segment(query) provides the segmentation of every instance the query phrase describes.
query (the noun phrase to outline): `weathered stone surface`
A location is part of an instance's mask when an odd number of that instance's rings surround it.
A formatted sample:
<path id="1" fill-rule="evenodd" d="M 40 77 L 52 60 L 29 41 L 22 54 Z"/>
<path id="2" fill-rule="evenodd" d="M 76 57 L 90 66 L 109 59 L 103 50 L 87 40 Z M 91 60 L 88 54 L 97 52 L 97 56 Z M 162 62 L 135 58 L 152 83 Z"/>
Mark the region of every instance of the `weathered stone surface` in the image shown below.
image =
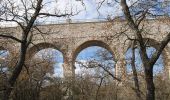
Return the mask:
<path id="1" fill-rule="evenodd" d="M 79 52 L 83 49 L 90 46 L 99 46 L 103 47 L 107 49 L 112 53 L 114 57 L 118 62 L 115 69 L 116 69 L 115 74 L 117 75 L 121 75 L 126 74 L 125 55 L 126 52 L 129 47 L 130 43 L 127 39 L 127 36 L 131 38 L 134 38 L 133 33 L 128 27 L 126 22 L 124 21 L 114 21 L 112 22 L 98 22 L 76 23 L 72 23 L 44 25 L 37 26 L 42 33 L 41 33 L 34 29 L 32 31 L 33 35 L 34 33 L 33 40 L 34 45 L 31 44 L 28 51 L 29 57 L 33 56 L 35 53 L 42 49 L 47 48 L 54 48 L 62 52 L 64 57 L 64 64 L 63 64 L 65 76 L 75 75 L 74 74 L 74 61 Z M 149 20 L 144 22 L 144 28 L 143 26 L 144 31 L 143 35 L 149 45 L 158 48 L 159 42 L 166 36 L 170 29 L 169 25 L 170 25 L 169 19 L 163 20 L 161 19 L 157 19 L 159 20 Z M 164 66 L 166 75 L 169 77 L 170 69 L 170 47 L 169 49 L 170 44 L 170 42 L 163 52 L 164 60 Z M 1 33 L 8 34 L 12 35 L 18 38 L 20 38 L 22 33 L 20 28 L 18 27 L 14 27 L 12 28 L 2 28 L 0 31 Z M 18 48 L 20 45 L 15 42 L 9 43 L 4 45 L 3 43 L 4 39 L 0 38 L 1 43 L 1 47 L 3 47 L 10 50 L 14 50 L 19 51 Z M 9 41 L 11 40 L 6 40 Z"/>

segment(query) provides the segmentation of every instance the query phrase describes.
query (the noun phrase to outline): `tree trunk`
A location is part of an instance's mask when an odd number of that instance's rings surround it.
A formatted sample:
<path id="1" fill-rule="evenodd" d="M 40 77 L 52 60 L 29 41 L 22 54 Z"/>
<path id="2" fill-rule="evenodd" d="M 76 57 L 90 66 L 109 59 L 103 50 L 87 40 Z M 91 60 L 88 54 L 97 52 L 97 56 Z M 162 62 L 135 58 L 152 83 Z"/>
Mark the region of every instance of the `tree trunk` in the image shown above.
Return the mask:
<path id="1" fill-rule="evenodd" d="M 4 90 L 3 99 L 1 100 L 9 100 L 10 95 L 16 81 L 19 76 L 19 75 L 21 72 L 25 61 L 26 51 L 27 48 L 26 43 L 21 43 L 21 51 L 19 52 L 21 52 L 18 63 L 17 64 L 13 72 L 11 77 L 10 77 L 8 82 L 7 85 L 5 92 Z"/>
<path id="2" fill-rule="evenodd" d="M 148 68 L 148 70 L 145 66 L 145 74 L 146 88 L 147 88 L 146 93 L 146 100 L 155 100 L 155 88 L 153 80 L 153 68 Z"/>
<path id="3" fill-rule="evenodd" d="M 140 91 L 139 83 L 136 69 L 135 60 L 135 40 L 134 40 L 131 47 L 132 49 L 132 57 L 131 61 L 132 59 L 131 63 L 133 75 L 133 77 L 135 85 L 135 90 L 137 98 L 137 99 L 142 100 L 141 94 Z"/>

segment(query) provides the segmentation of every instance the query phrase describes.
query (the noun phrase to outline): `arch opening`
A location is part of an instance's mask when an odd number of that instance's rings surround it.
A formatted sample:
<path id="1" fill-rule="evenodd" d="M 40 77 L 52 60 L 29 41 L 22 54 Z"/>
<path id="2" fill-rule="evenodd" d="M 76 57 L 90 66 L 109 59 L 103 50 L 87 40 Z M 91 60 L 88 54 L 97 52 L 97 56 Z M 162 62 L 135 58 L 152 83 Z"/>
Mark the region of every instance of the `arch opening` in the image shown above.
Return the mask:
<path id="1" fill-rule="evenodd" d="M 0 51 L 0 72 L 4 73 L 5 71 L 5 73 L 9 70 L 10 58 L 9 59 L 10 54 L 8 50 L 4 48 L 1 48 Z"/>
<path id="2" fill-rule="evenodd" d="M 153 68 L 153 74 L 154 76 L 162 74 L 164 74 L 164 63 L 163 56 L 162 53 L 156 62 Z M 139 49 L 137 48 L 135 48 L 135 66 L 138 73 L 142 73 L 144 72 L 141 58 L 140 59 Z M 132 50 L 133 49 L 129 48 L 126 53 L 125 55 L 126 63 L 127 74 L 131 74 L 132 72 L 132 68 L 131 64 L 132 58 Z M 149 58 L 151 58 L 154 53 L 156 50 L 154 47 L 150 46 L 146 48 L 146 51 Z"/>
<path id="3" fill-rule="evenodd" d="M 92 41 L 88 41 L 84 43 L 79 46 L 78 45 L 78 49 L 77 47 L 73 55 L 73 62 L 74 64 L 75 60 L 80 52 L 84 49 L 91 46 L 98 46 L 104 48 L 110 52 L 113 56 L 114 58 L 114 54 L 112 50 L 109 46 L 110 45 L 108 45 L 105 43 L 101 41 L 95 40 L 90 40 Z"/>
<path id="4" fill-rule="evenodd" d="M 53 49 L 57 50 L 63 54 L 63 52 L 60 48 L 60 46 L 57 46 L 53 44 L 44 42 L 45 43 L 40 43 L 35 45 L 28 50 L 28 58 L 32 58 L 35 54 L 44 49 L 50 48 Z"/>
<path id="5" fill-rule="evenodd" d="M 105 72 L 102 67 L 106 67 L 108 71 L 109 70 L 112 70 L 112 72 L 115 70 L 113 70 L 115 63 L 116 62 L 114 62 L 112 54 L 107 50 L 101 47 L 97 46 L 92 46 L 88 47 L 81 51 L 78 55 L 75 61 L 75 65 L 76 69 L 75 72 L 77 74 L 83 74 L 87 72 L 88 73 L 93 76 L 95 74 L 100 74 L 104 72 Z M 96 73 L 95 71 L 96 69 Z M 83 72 L 84 71 L 86 72 Z"/>
<path id="6" fill-rule="evenodd" d="M 74 63 L 76 70 L 75 68 L 75 72 L 77 79 L 78 77 L 82 77 L 86 78 L 89 77 L 91 81 L 94 81 L 98 83 L 101 77 L 105 77 L 103 83 L 110 83 L 108 82 L 113 81 L 113 78 L 107 73 L 109 72 L 114 75 L 115 69 L 115 64 L 113 52 L 111 52 L 111 50 L 108 45 L 100 41 L 89 41 L 79 46 L 79 47 L 76 52 L 74 56 L 75 56 Z"/>
<path id="7" fill-rule="evenodd" d="M 29 53 L 30 62 L 31 60 L 31 65 L 28 65 L 35 69 L 40 73 L 46 73 L 45 77 L 46 76 L 62 78 L 64 77 L 63 73 L 64 73 L 63 69 L 63 65 L 64 59 L 63 54 L 57 47 L 52 44 L 48 43 L 41 43 L 34 46 L 31 48 L 30 49 L 28 55 Z M 36 74 L 36 71 L 32 71 L 35 72 Z M 41 71 L 43 72 L 40 72 Z"/>
<path id="8" fill-rule="evenodd" d="M 168 66 L 169 68 L 167 61 L 166 62 L 168 54 L 169 53 L 165 52 L 167 49 L 167 47 L 164 48 L 166 49 L 162 51 L 162 53 L 156 62 L 153 68 L 153 73 L 154 77 L 159 77 L 159 76 L 164 78 L 168 78 L 169 76 L 169 70 Z M 146 49 L 148 57 L 151 58 L 151 57 L 159 48 L 160 43 L 157 41 L 153 39 L 149 38 L 145 38 L 144 40 L 146 47 L 147 45 Z M 132 66 L 130 64 L 131 60 L 130 60 L 132 57 L 132 50 L 130 44 L 125 54 L 126 64 L 126 68 L 127 74 L 133 73 L 132 72 Z M 135 65 L 137 66 L 136 70 L 137 68 L 137 71 L 143 73 L 144 71 L 142 65 L 142 63 L 139 52 L 139 47 L 138 49 L 136 45 L 135 48 L 136 46 L 135 51 Z"/>
<path id="9" fill-rule="evenodd" d="M 50 71 L 48 72 L 51 73 L 52 76 L 59 77 L 63 77 L 63 66 L 62 68 L 63 62 L 63 56 L 61 52 L 55 49 L 49 48 L 45 48 L 47 49 L 43 49 L 38 52 L 35 54 L 33 59 L 39 60 L 38 59 L 40 60 L 36 62 L 40 62 L 44 61 L 43 62 L 46 66 L 45 68 Z M 50 68 L 47 67 L 52 67 L 52 69 Z"/>

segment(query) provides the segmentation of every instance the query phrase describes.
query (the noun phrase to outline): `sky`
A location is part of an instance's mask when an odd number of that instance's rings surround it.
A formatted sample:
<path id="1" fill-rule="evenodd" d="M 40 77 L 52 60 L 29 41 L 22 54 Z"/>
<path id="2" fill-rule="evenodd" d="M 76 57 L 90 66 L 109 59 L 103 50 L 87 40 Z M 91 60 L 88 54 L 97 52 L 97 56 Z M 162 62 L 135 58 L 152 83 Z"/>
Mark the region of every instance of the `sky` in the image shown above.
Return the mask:
<path id="1" fill-rule="evenodd" d="M 75 62 L 75 68 L 76 66 L 75 73 L 75 74 L 79 74 L 79 75 L 88 73 L 92 75 L 103 73 L 106 72 L 101 68 L 96 68 L 98 67 L 92 68 L 86 68 L 81 66 L 82 63 L 83 64 L 87 66 L 88 66 L 88 63 L 86 62 L 93 61 L 97 62 L 103 65 L 105 64 L 106 65 L 110 64 L 112 68 L 110 68 L 110 71 L 114 73 L 114 69 L 115 61 L 114 63 L 113 59 L 107 60 L 103 60 L 102 56 L 99 55 L 101 54 L 97 54 L 101 52 L 99 51 L 106 51 L 108 55 L 108 56 L 113 58 L 112 54 L 107 50 L 101 47 L 97 46 L 91 46 L 89 47 L 88 47 L 81 51 L 78 55 L 76 59 L 76 61 L 81 62 L 81 64 L 80 64 L 79 64 Z"/>
<path id="2" fill-rule="evenodd" d="M 101 0 L 84 0 L 83 2 L 84 4 L 82 5 L 81 1 L 69 0 L 58 0 L 58 4 L 59 4 L 58 8 L 60 9 L 64 9 L 67 8 L 67 4 L 71 5 L 70 6 L 69 10 L 70 9 L 73 9 L 75 12 L 77 8 L 77 11 L 80 11 L 80 13 L 76 16 L 71 17 L 74 19 L 95 19 L 100 18 L 98 19 L 102 18 L 100 19 L 104 18 L 107 18 L 108 15 L 120 15 L 121 11 L 121 9 L 118 3 L 113 4 L 112 2 L 114 1 L 110 0 L 106 0 L 106 2 L 104 2 L 101 6 L 99 10 L 97 10 L 100 4 Z M 112 5 L 114 6 L 111 6 Z"/>
<path id="3" fill-rule="evenodd" d="M 55 49 L 49 48 L 41 50 L 37 53 L 36 54 L 34 57 L 36 58 L 45 59 L 51 59 L 52 61 L 53 63 L 54 61 L 54 66 L 53 64 L 54 70 L 54 75 L 53 76 L 59 77 L 63 77 L 63 63 L 64 61 L 63 56 L 61 52 Z"/>
<path id="4" fill-rule="evenodd" d="M 69 18 L 75 21 L 95 21 L 101 19 L 108 19 L 106 18 L 111 17 L 113 18 L 117 16 L 123 16 L 123 13 L 121 9 L 120 3 L 115 2 L 115 0 L 105 0 L 105 1 L 101 6 L 101 2 L 104 0 L 43 0 L 43 4 L 44 4 L 43 8 L 41 11 L 41 12 L 50 13 L 58 13 L 56 14 L 70 13 L 72 12 L 74 16 L 60 17 L 61 18 L 57 17 L 39 18 L 35 21 L 37 22 L 42 23 L 62 23 L 66 21 L 64 20 Z M 20 16 L 24 16 L 24 12 L 23 7 L 20 0 L 11 0 L 9 1 L 13 1 L 15 5 L 20 9 L 17 11 Z M 154 13 L 161 14 L 162 12 L 163 11 L 159 11 L 160 6 L 158 6 L 154 9 L 149 9 L 153 11 L 150 11 Z M 5 23 L 0 22 L 1 27 L 4 26 L 15 26 L 18 24 L 10 23 Z M 128 0 L 127 2 L 129 6 L 138 0 Z M 25 0 L 28 7 L 31 6 L 30 3 L 31 0 Z M 31 16 L 34 11 L 31 8 L 28 12 L 29 12 Z M 134 7 L 133 10 L 135 11 L 142 10 L 140 9 L 135 9 L 138 7 Z M 164 10 L 169 12 L 169 9 L 164 9 Z M 147 0 L 144 2 L 152 2 Z M 160 2 L 165 0 L 158 0 Z M 100 9 L 97 8 L 101 7 L 100 8 Z"/>
<path id="5" fill-rule="evenodd" d="M 120 4 L 118 3 L 113 2 L 113 0 L 106 0 L 100 7 L 100 9 L 98 9 L 100 4 L 101 0 L 83 0 L 83 2 L 82 4 L 82 0 L 78 1 L 79 0 L 45 0 L 43 1 L 44 7 L 41 11 L 42 12 L 55 13 L 59 14 L 68 13 L 70 14 L 72 12 L 74 16 L 66 17 L 59 17 L 61 18 L 54 17 L 42 18 L 38 18 L 37 22 L 44 22 L 49 23 L 53 21 L 53 24 L 55 20 L 57 24 L 57 22 L 61 22 L 64 20 L 69 18 L 73 20 L 85 21 L 88 20 L 88 21 L 90 20 L 92 21 L 98 19 L 107 19 L 109 15 L 110 16 L 121 16 L 122 14 Z M 21 3 L 20 0 L 12 0 L 10 1 L 14 1 L 16 6 L 18 5 L 19 10 L 18 11 L 20 15 L 20 16 L 24 16 L 24 11 Z M 6 23 L 2 22 L 4 23 L 0 23 L 1 26 L 5 26 L 12 25 L 16 26 L 16 24 L 12 23 Z M 26 0 L 26 4 L 28 4 L 28 8 L 30 2 Z M 33 13 L 33 10 L 29 10 L 29 13 Z"/>

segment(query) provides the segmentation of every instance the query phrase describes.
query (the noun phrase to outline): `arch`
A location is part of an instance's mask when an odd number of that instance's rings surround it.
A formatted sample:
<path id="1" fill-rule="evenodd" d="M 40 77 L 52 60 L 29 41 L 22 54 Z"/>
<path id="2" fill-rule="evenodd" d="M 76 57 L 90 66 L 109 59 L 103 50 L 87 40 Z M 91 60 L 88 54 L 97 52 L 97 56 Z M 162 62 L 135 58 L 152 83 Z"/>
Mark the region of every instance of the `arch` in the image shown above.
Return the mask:
<path id="1" fill-rule="evenodd" d="M 5 44 L 7 45 L 2 45 L 0 46 L 0 50 L 5 50 L 9 52 L 10 56 L 11 57 L 12 57 L 16 54 L 15 47 L 9 44 Z"/>
<path id="2" fill-rule="evenodd" d="M 0 51 L 4 51 L 3 50 L 7 52 L 8 59 L 9 59 L 13 60 L 11 59 L 16 56 L 16 52 L 13 51 L 16 49 L 11 47 L 13 46 L 0 46 Z"/>
<path id="3" fill-rule="evenodd" d="M 39 43 L 35 45 L 34 46 L 29 48 L 27 57 L 30 58 L 31 58 L 39 51 L 43 49 L 50 48 L 56 49 L 57 50 L 61 52 L 63 56 L 63 61 L 65 57 L 64 54 L 64 52 L 60 49 L 60 45 L 59 47 L 53 44 L 45 42 L 42 43 Z"/>
<path id="4" fill-rule="evenodd" d="M 113 56 L 114 57 L 115 57 L 114 54 L 113 50 L 111 49 L 109 45 L 102 41 L 98 40 L 90 40 L 88 41 L 87 41 L 78 46 L 73 53 L 73 60 L 72 64 L 74 65 L 74 63 L 79 53 L 84 49 L 91 46 L 98 46 L 104 48 L 110 52 Z"/>
<path id="5" fill-rule="evenodd" d="M 157 41 L 153 39 L 149 38 L 145 38 L 143 39 L 145 44 L 146 45 L 147 45 L 156 49 L 156 51 L 159 47 L 160 43 Z M 170 49 L 168 48 L 170 47 L 166 46 L 163 51 L 162 54 L 164 56 L 168 55 L 167 54 L 165 51 Z M 131 49 L 131 41 L 127 48 L 125 52 L 125 54 L 130 47 Z M 166 58 L 165 57 L 165 59 L 166 59 Z"/>
<path id="6" fill-rule="evenodd" d="M 0 51 L 0 55 L 3 53 L 1 51 L 5 51 L 8 52 L 8 57 L 10 53 L 10 51 L 8 49 L 2 46 L 0 46 Z M 4 60 L 0 57 L 0 61 Z"/>
<path id="7" fill-rule="evenodd" d="M 0 67 L 1 71 L 5 72 L 3 73 L 8 73 L 6 72 L 10 69 L 8 68 L 12 68 L 9 66 L 13 66 L 15 64 L 13 58 L 14 54 L 13 56 L 12 51 L 13 48 L 8 48 L 11 46 L 0 46 L 0 65 L 1 69 Z"/>
<path id="8" fill-rule="evenodd" d="M 167 45 L 162 52 L 161 56 L 162 54 L 162 56 L 164 68 L 163 67 L 164 71 L 164 74 L 165 72 L 164 76 L 169 77 L 170 77 L 170 72 L 169 69 L 170 71 L 170 66 L 168 62 L 167 63 L 167 59 L 170 58 L 167 56 L 170 56 L 169 53 L 170 55 L 169 51 L 168 53 L 169 48 Z M 145 44 L 145 45 L 155 48 L 157 51 L 159 48 L 160 42 L 157 41 L 157 40 L 150 38 L 145 38 L 143 39 Z M 131 49 L 131 41 L 127 48 L 125 54 L 127 52 L 130 47 Z"/>
<path id="9" fill-rule="evenodd" d="M 62 51 L 59 46 L 57 46 L 54 44 L 49 43 L 45 42 L 41 43 L 39 43 L 29 48 L 27 55 L 28 53 L 27 57 L 29 58 L 27 58 L 29 61 L 33 59 L 32 58 L 36 56 L 37 53 L 41 52 L 41 50 L 49 49 L 52 50 L 52 49 L 55 50 L 57 51 L 55 51 L 54 52 L 59 51 L 61 53 L 62 57 L 61 56 L 62 60 L 63 61 L 56 63 L 54 63 L 53 68 L 54 66 L 54 74 L 53 75 L 61 77 L 63 77 L 64 71 L 63 72 L 63 67 L 64 57 L 66 56 L 64 56 Z M 56 71 L 59 71 L 59 69 L 62 71 L 62 74 L 60 72 L 59 74 L 55 73 Z M 53 52 L 53 51 L 46 51 L 49 53 Z M 45 54 L 46 57 L 48 54 L 42 53 L 40 54 Z M 59 68 L 60 67 L 62 67 L 62 69 Z M 45 58 L 44 60 L 46 60 Z M 56 69 L 58 68 L 58 70 Z M 60 73 L 61 75 L 59 75 Z M 56 61 L 56 58 L 55 59 Z"/>
<path id="10" fill-rule="evenodd" d="M 160 48 L 159 47 L 160 42 L 159 44 L 159 42 L 153 39 L 149 38 L 143 38 L 143 40 L 146 46 L 147 45 L 153 47 L 156 49 Z M 131 42 L 132 42 L 131 40 L 128 44 L 127 48 L 125 52 L 130 48 L 131 48 Z"/>
<path id="11" fill-rule="evenodd" d="M 86 40 L 86 41 L 82 43 L 81 41 L 81 43 L 75 50 L 73 57 L 72 65 L 75 69 L 74 68 L 73 72 L 75 76 L 83 75 L 83 77 L 90 75 L 91 77 L 91 78 L 95 79 L 95 75 L 99 75 L 99 76 L 107 74 L 105 73 L 109 74 L 104 70 L 104 68 L 97 66 L 99 65 L 95 66 L 94 67 L 93 64 L 98 63 L 102 65 L 110 64 L 104 67 L 111 72 L 111 73 L 116 74 L 116 66 L 115 59 L 113 51 L 113 48 L 112 48 L 107 44 L 101 40 Z M 96 55 L 98 50 L 105 50 L 109 55 L 109 59 L 100 59 L 100 55 Z M 94 60 L 94 63 L 92 63 L 91 62 L 92 66 L 81 66 L 81 63 L 86 65 L 88 63 L 89 65 L 91 61 L 93 62 Z M 86 55 L 86 54 L 88 51 L 89 49 L 89 55 Z M 107 79 L 109 78 L 104 78 L 105 81 L 109 80 Z M 82 54 L 83 56 L 80 55 Z"/>

